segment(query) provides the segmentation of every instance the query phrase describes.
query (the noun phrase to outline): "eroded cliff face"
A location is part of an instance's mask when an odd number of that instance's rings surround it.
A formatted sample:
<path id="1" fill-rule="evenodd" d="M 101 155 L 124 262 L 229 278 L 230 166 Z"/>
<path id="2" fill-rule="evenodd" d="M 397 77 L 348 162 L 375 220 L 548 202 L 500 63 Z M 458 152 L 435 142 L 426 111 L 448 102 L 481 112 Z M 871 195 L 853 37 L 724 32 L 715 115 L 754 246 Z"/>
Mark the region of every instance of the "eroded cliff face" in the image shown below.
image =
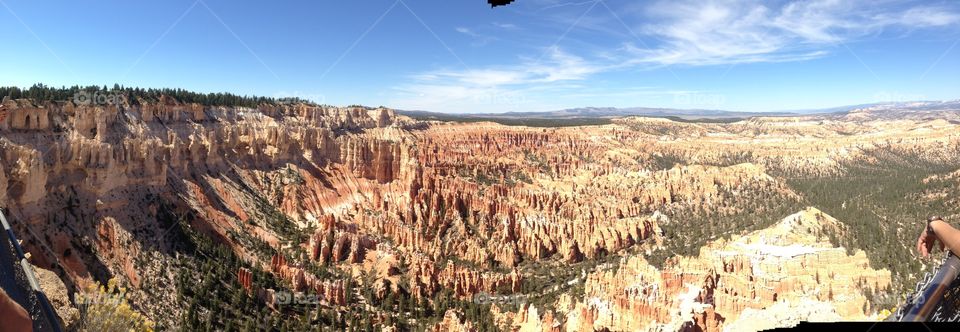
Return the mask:
<path id="1" fill-rule="evenodd" d="M 652 266 L 641 256 L 626 257 L 615 267 L 595 272 L 586 278 L 583 301 L 559 307 L 557 313 L 547 316 L 531 315 L 532 309 L 515 314 L 513 324 L 523 326 L 549 318 L 559 330 L 577 331 L 614 330 L 757 330 L 794 325 L 800 321 L 870 320 L 878 309 L 870 307 L 867 297 L 873 293 L 889 291 L 891 276 L 889 270 L 873 268 L 862 250 L 849 255 L 844 248 L 832 246 L 827 239 L 828 235 L 843 232 L 843 227 L 835 219 L 812 207 L 785 218 L 772 227 L 728 240 L 715 241 L 702 248 L 697 257 L 674 257 L 661 270 Z M 557 320 L 554 315 L 560 315 L 565 319 Z"/>
<path id="2" fill-rule="evenodd" d="M 621 119 L 613 125 L 565 128 L 510 127 L 487 123 L 455 124 L 417 122 L 386 109 L 320 107 L 307 105 L 265 105 L 258 108 L 200 106 L 162 97 L 158 101 L 127 105 L 35 104 L 26 100 L 5 101 L 0 129 L 0 199 L 36 265 L 56 271 L 70 289 L 87 282 L 117 277 L 132 287 L 131 301 L 155 320 L 177 321 L 183 306 L 174 293 L 148 290 L 177 288 L 171 267 L 191 251 L 181 247 L 183 226 L 233 251 L 247 266 L 221 275 L 268 303 L 284 288 L 318 294 L 323 303 L 342 311 L 363 308 L 395 295 L 428 304 L 445 295 L 467 302 L 482 294 L 529 294 L 547 287 L 560 295 L 551 309 L 530 307 L 517 311 L 495 308 L 499 324 L 551 330 L 677 328 L 692 326 L 713 330 L 739 322 L 741 315 L 765 315 L 767 309 L 806 303 L 845 303 L 828 312 L 842 318 L 866 317 L 873 313 L 862 294 L 888 288 L 889 274 L 871 269 L 862 252 L 850 256 L 811 234 L 842 231 L 831 218 L 809 209 L 774 227 L 745 236 L 739 232 L 769 225 L 737 218 L 798 205 L 804 199 L 784 178 L 845 174 L 849 160 L 869 162 L 877 149 L 915 153 L 918 159 L 957 164 L 959 142 L 953 122 L 921 119 L 897 122 L 839 118 L 759 118 L 731 124 L 695 124 L 656 119 Z M 695 257 L 673 257 L 659 270 L 647 261 L 648 255 L 686 245 L 689 235 L 701 243 L 717 235 L 741 234 L 734 239 L 709 241 Z M 437 330 L 476 328 L 460 312 L 438 313 Z M 278 279 L 278 289 L 263 286 L 264 279 Z M 568 289 L 583 282 L 582 292 Z M 362 298 L 359 289 L 374 290 Z"/>
<path id="3" fill-rule="evenodd" d="M 412 122 L 387 109 L 339 108 L 300 105 L 266 106 L 256 109 L 181 104 L 164 96 L 159 102 L 134 105 L 77 106 L 69 102 L 37 105 L 27 100 L 7 100 L 3 105 L 4 117 L 0 127 L 0 201 L 37 264 L 57 271 L 72 290 L 79 284 L 115 276 L 138 289 L 146 277 L 150 283 L 167 284 L 170 280 L 158 280 L 154 265 L 169 262 L 153 262 L 159 252 L 162 261 L 172 259 L 176 251 L 170 235 L 174 219 L 189 216 L 191 226 L 263 267 L 270 267 L 270 257 L 256 250 L 279 248 L 279 241 L 301 226 L 350 210 L 364 200 L 367 189 L 399 179 L 403 157 L 399 143 L 409 135 L 400 128 Z M 275 268 L 276 275 L 328 293 L 337 286 L 315 280 L 295 269 Z M 165 308 L 147 302 L 171 300 L 175 293 L 153 300 L 147 295 L 131 294 L 153 317 L 163 314 Z M 296 189 L 284 187 L 293 182 L 300 184 Z"/>

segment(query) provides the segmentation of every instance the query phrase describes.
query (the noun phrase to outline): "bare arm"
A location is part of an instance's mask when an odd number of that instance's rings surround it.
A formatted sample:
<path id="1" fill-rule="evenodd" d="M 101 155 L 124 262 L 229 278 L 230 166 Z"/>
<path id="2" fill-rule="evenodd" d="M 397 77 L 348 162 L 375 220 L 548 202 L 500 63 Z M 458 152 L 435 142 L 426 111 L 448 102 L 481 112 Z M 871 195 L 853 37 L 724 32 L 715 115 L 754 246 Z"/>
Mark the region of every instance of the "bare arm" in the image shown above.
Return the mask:
<path id="1" fill-rule="evenodd" d="M 0 331 L 32 331 L 33 329 L 32 321 L 26 311 L 18 304 L 8 297 L 6 293 L 0 288 L 0 323 Z"/>
<path id="2" fill-rule="evenodd" d="M 960 231 L 953 227 L 949 224 L 942 220 L 936 220 L 930 223 L 930 224 L 939 240 L 952 252 L 960 256 Z"/>

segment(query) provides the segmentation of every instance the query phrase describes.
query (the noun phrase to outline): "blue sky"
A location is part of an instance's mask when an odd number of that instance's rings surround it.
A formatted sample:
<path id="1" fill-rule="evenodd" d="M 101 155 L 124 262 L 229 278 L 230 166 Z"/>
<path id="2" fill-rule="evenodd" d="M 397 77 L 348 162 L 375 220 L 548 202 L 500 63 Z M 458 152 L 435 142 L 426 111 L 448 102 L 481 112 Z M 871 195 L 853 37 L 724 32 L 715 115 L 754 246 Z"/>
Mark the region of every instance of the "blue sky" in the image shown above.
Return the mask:
<path id="1" fill-rule="evenodd" d="M 242 1 L 232 0 L 98 1 L 0 0 L 0 85 L 27 86 L 37 82 L 53 85 L 119 84 L 146 87 L 177 87 L 204 92 L 222 91 L 270 96 L 298 96 L 333 105 L 360 104 L 448 112 L 537 111 L 589 106 L 634 106 L 762 111 L 808 109 L 873 102 L 960 99 L 960 1 L 819 0 L 801 1 L 601 1 L 519 0 L 509 6 L 492 9 L 483 0 Z"/>

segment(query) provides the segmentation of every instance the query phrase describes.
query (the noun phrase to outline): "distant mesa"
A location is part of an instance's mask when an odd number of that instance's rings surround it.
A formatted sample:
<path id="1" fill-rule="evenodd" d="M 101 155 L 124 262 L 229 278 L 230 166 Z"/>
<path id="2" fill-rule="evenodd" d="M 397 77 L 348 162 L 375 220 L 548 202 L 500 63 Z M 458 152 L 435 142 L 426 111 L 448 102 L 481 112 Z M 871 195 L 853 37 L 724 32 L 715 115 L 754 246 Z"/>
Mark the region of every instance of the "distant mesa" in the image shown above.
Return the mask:
<path id="1" fill-rule="evenodd" d="M 729 123 L 760 117 L 840 116 L 868 112 L 874 116 L 893 119 L 910 114 L 916 115 L 945 110 L 960 110 L 960 100 L 946 100 L 944 101 L 922 101 L 861 104 L 819 109 L 768 111 L 737 111 L 713 109 L 683 109 L 648 107 L 586 107 L 547 111 L 517 111 L 494 113 L 448 113 L 418 110 L 399 110 L 398 113 L 419 120 L 474 122 L 486 121 L 509 125 L 542 126 L 573 126 L 609 124 L 610 119 L 629 117 L 647 117 L 662 118 L 682 122 Z"/>

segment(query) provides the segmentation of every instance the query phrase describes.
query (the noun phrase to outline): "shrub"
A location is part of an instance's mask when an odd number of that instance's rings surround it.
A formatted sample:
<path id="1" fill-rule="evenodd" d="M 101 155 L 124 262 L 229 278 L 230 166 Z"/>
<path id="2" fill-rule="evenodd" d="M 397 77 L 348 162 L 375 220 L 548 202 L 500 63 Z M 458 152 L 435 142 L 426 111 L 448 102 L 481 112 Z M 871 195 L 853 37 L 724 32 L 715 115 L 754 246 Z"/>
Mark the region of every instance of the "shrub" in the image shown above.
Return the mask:
<path id="1" fill-rule="evenodd" d="M 79 331 L 117 332 L 124 331 L 153 331 L 154 323 L 132 308 L 125 299 L 126 288 L 116 286 L 116 279 L 111 279 L 106 286 L 93 283 L 84 288 L 82 292 L 78 294 L 77 300 L 80 311 Z"/>

